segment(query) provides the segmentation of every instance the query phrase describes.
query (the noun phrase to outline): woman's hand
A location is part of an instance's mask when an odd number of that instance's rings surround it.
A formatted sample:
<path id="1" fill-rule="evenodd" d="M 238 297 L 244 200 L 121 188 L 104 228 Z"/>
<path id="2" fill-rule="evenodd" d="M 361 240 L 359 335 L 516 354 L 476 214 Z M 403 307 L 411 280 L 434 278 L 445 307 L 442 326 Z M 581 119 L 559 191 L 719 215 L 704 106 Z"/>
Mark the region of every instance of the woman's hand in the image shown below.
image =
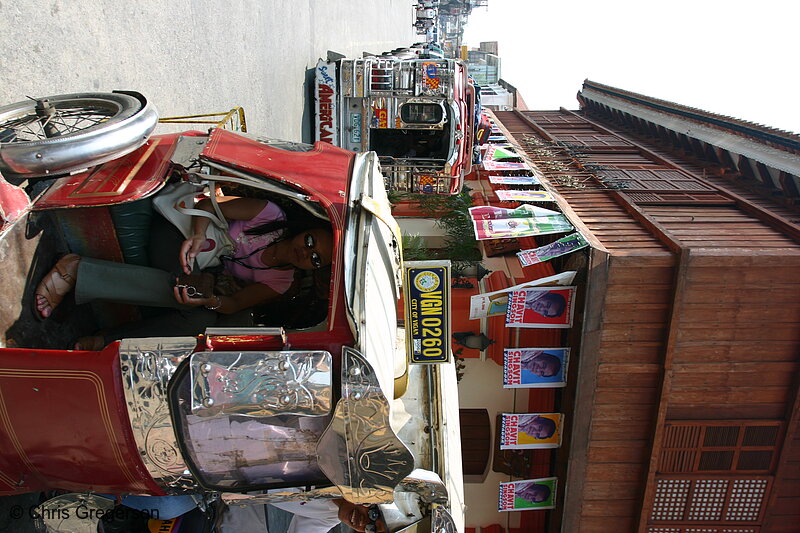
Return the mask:
<path id="1" fill-rule="evenodd" d="M 196 234 L 182 242 L 179 252 L 179 260 L 184 273 L 191 274 L 193 270 L 195 259 L 199 252 L 202 251 L 206 243 L 207 239 L 204 235 Z"/>
<path id="2" fill-rule="evenodd" d="M 194 307 L 204 306 L 209 307 L 218 306 L 220 302 L 216 296 L 205 297 L 199 298 L 190 296 L 188 293 L 188 288 L 179 286 L 176 285 L 173 289 L 175 299 L 178 303 L 189 306 Z"/>

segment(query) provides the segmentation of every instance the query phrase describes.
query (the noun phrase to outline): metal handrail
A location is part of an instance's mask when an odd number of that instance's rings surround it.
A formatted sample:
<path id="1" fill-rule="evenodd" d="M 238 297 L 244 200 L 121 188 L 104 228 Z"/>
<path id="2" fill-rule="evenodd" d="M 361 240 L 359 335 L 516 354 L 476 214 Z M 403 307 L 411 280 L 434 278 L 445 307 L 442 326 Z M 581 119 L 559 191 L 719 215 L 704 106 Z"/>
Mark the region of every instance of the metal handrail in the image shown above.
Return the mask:
<path id="1" fill-rule="evenodd" d="M 209 124 L 216 128 L 226 129 L 233 131 L 247 132 L 245 112 L 242 107 L 237 106 L 226 112 L 202 114 L 191 115 L 171 117 L 166 117 L 159 119 L 159 123 L 170 124 Z M 196 120 L 198 119 L 211 118 L 213 117 L 222 117 L 217 120 Z"/>

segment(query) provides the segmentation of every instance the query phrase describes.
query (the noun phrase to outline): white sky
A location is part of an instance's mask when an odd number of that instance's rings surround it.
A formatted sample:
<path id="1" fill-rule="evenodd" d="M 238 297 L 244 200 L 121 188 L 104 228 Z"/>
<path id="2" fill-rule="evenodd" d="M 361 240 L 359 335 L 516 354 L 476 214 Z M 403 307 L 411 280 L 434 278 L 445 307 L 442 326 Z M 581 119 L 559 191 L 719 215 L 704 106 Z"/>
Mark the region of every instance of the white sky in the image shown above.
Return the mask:
<path id="1" fill-rule="evenodd" d="M 476 48 L 481 41 L 498 41 L 502 78 L 517 87 L 530 109 L 579 108 L 575 96 L 586 79 L 657 98 L 794 132 L 800 132 L 800 104 L 797 99 L 800 82 L 800 1 L 796 0 L 602 0 L 489 0 L 489 6 L 473 9 L 465 29 L 463 44 Z"/>

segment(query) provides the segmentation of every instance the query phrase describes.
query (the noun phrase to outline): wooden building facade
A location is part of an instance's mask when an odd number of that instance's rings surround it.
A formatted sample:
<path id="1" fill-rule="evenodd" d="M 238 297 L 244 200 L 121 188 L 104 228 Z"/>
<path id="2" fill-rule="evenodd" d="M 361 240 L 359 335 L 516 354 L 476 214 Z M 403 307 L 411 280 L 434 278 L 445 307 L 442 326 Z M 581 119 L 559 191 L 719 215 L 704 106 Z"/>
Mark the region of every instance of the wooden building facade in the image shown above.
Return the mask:
<path id="1" fill-rule="evenodd" d="M 540 411 L 556 405 L 569 419 L 562 448 L 553 454 L 549 473 L 560 478 L 558 506 L 528 531 L 678 533 L 784 533 L 800 531 L 800 439 L 798 390 L 800 371 L 800 136 L 720 116 L 586 81 L 579 95 L 581 111 L 497 111 L 493 117 L 505 134 L 544 176 L 545 187 L 556 193 L 560 209 L 591 244 L 579 301 L 583 308 L 569 340 L 576 356 L 571 363 L 571 385 L 553 397 L 530 397 L 530 409 Z"/>

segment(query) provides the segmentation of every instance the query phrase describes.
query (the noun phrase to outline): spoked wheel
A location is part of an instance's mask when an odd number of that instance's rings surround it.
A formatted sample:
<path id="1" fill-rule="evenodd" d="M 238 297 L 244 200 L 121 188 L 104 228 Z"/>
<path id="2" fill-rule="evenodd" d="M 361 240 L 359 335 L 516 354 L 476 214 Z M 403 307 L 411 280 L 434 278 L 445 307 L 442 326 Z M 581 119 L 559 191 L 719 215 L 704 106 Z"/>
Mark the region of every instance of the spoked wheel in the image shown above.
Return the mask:
<path id="1" fill-rule="evenodd" d="M 155 109 L 138 93 L 81 93 L 30 99 L 0 108 L 0 170 L 3 174 L 36 177 L 59 174 L 103 163 L 131 152 L 143 144 L 156 126 L 158 119 Z"/>

